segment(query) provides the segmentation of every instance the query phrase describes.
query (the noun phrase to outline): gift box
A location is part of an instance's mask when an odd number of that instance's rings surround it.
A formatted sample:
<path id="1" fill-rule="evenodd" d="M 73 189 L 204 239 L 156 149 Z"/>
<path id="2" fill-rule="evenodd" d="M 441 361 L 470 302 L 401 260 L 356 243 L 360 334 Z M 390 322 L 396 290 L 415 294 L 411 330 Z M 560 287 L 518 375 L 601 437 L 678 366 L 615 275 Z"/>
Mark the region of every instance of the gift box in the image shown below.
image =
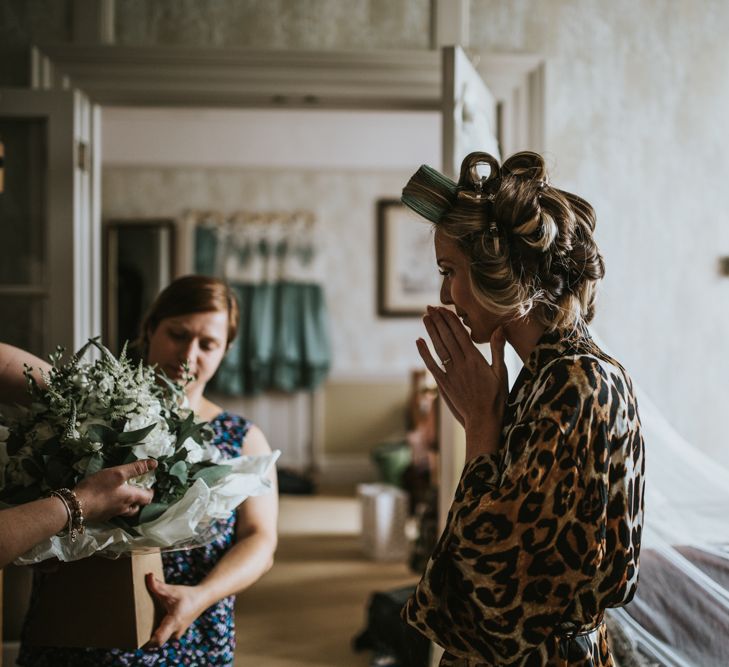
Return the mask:
<path id="1" fill-rule="evenodd" d="M 162 616 L 145 584 L 145 575 L 151 572 L 159 581 L 164 581 L 160 551 L 150 553 L 134 554 L 113 559 L 97 556 L 51 566 L 41 565 L 37 577 L 36 604 L 29 610 L 24 641 L 29 645 L 44 646 L 137 649 L 148 641 L 154 629 L 158 626 Z"/>

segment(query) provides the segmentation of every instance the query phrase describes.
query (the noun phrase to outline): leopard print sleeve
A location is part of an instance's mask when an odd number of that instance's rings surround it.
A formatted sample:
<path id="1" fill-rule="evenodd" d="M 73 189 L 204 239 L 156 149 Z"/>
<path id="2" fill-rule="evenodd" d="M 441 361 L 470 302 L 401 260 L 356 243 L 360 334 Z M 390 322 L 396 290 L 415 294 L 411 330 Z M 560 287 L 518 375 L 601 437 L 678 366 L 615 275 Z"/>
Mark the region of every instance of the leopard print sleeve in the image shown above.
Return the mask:
<path id="1" fill-rule="evenodd" d="M 627 413 L 615 384 L 624 391 L 629 386 L 617 377 L 622 370 L 595 358 L 560 359 L 536 379 L 524 396 L 524 407 L 517 422 L 505 425 L 500 455 L 475 457 L 465 466 L 444 531 L 415 593 L 403 611 L 407 621 L 455 656 L 468 660 L 467 665 L 611 664 L 599 662 L 553 662 L 557 649 L 556 628 L 565 622 L 577 628 L 598 622 L 605 607 L 625 602 L 627 580 L 637 567 L 637 550 L 617 523 L 631 513 L 632 504 L 609 489 L 617 470 L 626 474 L 625 460 L 633 455 L 632 425 L 618 417 Z M 607 546 L 613 551 L 606 557 Z"/>

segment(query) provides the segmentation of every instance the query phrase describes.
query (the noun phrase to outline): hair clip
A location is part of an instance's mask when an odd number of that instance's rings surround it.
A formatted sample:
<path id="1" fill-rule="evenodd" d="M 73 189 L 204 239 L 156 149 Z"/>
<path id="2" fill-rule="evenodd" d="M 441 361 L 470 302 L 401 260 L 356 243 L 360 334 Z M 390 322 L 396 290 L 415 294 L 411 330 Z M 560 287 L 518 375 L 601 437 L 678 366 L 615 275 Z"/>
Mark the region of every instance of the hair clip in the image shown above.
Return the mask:
<path id="1" fill-rule="evenodd" d="M 485 177 L 479 177 L 474 183 L 474 188 L 476 192 L 475 199 L 480 200 L 483 193 L 483 186 Z"/>
<path id="2" fill-rule="evenodd" d="M 483 188 L 485 183 L 489 180 L 489 176 L 483 176 L 474 182 L 475 196 L 475 200 L 480 202 L 482 198 L 490 202 L 494 201 L 495 195 L 492 193 L 485 195 L 483 193 Z"/>
<path id="3" fill-rule="evenodd" d="M 489 224 L 489 231 L 492 237 L 494 244 L 494 250 L 496 254 L 500 254 L 500 245 L 499 232 L 498 227 L 495 220 L 491 220 Z"/>

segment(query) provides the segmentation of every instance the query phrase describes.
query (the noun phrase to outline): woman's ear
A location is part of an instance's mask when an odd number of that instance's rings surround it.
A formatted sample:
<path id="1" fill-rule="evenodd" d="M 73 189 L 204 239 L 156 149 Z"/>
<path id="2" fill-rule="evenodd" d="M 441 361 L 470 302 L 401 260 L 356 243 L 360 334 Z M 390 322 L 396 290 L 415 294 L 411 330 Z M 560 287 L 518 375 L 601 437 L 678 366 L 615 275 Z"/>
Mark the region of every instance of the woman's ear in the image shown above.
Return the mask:
<path id="1" fill-rule="evenodd" d="M 145 361 L 148 353 L 150 341 L 156 327 L 154 327 L 150 324 L 144 329 L 142 337 L 142 351 Z"/>

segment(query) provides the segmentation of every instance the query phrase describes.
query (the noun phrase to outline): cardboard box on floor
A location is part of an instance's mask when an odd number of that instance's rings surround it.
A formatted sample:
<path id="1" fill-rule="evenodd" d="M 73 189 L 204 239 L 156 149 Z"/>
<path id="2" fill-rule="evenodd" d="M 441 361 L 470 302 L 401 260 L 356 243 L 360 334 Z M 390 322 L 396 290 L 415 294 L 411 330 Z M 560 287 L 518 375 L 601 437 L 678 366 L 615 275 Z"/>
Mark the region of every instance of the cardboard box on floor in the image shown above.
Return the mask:
<path id="1" fill-rule="evenodd" d="M 145 575 L 151 571 L 158 580 L 164 581 L 160 552 L 153 552 L 112 559 L 96 556 L 68 563 L 60 563 L 57 570 L 43 574 L 40 579 L 37 595 L 37 603 L 29 613 L 26 640 L 28 645 L 45 646 L 137 649 L 148 641 L 161 618 L 145 583 Z"/>

